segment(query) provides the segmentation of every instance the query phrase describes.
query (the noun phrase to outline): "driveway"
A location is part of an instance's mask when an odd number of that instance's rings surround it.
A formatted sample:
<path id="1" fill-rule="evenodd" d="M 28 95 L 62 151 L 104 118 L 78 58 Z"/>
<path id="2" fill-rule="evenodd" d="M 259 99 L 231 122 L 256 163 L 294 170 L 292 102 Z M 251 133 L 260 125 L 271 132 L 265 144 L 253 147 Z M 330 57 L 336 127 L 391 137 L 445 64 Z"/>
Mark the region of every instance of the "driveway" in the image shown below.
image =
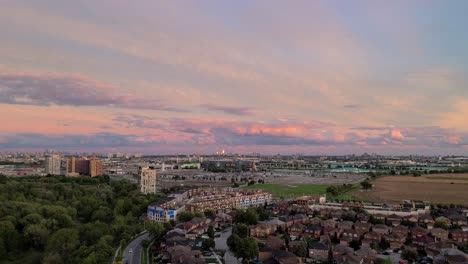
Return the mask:
<path id="1" fill-rule="evenodd" d="M 140 235 L 130 242 L 125 249 L 123 253 L 123 259 L 122 259 L 124 264 L 140 264 L 141 262 L 140 258 L 141 256 L 142 247 L 141 246 L 141 242 L 144 240 L 149 240 L 149 232 L 148 234 L 147 232 Z M 130 249 L 132 249 L 132 253 L 130 253 Z"/>

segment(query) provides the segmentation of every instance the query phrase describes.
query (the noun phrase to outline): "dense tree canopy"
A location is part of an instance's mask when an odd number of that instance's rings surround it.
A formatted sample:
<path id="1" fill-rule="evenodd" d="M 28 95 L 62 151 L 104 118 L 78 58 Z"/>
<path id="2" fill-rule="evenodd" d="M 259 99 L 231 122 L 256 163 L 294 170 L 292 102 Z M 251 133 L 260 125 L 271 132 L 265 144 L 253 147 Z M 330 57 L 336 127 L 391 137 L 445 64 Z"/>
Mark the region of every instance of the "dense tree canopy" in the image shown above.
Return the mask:
<path id="1" fill-rule="evenodd" d="M 61 176 L 40 177 L 4 178 L 0 181 L 0 264 L 21 263 L 27 264 L 40 263 L 106 263 L 110 262 L 114 249 L 123 241 L 128 241 L 134 235 L 143 229 L 140 217 L 146 210 L 146 205 L 160 198 L 152 195 L 145 196 L 139 193 L 135 185 L 127 181 L 110 181 L 108 177 L 92 178 L 86 177 L 68 178 Z"/>

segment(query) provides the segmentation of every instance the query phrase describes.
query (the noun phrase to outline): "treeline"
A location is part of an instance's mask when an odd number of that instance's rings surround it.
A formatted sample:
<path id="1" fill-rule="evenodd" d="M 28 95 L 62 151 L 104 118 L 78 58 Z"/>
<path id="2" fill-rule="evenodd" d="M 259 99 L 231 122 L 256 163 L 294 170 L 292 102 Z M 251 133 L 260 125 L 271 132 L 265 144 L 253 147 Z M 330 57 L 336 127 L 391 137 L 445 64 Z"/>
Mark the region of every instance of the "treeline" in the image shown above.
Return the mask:
<path id="1" fill-rule="evenodd" d="M 337 196 L 343 194 L 352 190 L 356 188 L 356 186 L 352 184 L 344 184 L 342 185 L 334 185 L 327 187 L 326 191 L 327 193 L 332 195 L 333 196 Z"/>
<path id="2" fill-rule="evenodd" d="M 433 169 L 424 169 L 423 167 L 419 168 L 403 167 L 398 167 L 400 168 L 396 168 L 384 171 L 372 171 L 368 173 L 367 174 L 373 179 L 381 176 L 392 175 L 405 175 L 420 176 L 424 174 L 433 174 L 448 173 L 448 174 L 455 173 L 453 174 L 460 173 L 468 173 L 468 167 L 457 167 L 449 168 L 448 170 L 440 169 L 441 170 Z"/>
<path id="3" fill-rule="evenodd" d="M 143 227 L 139 218 L 146 210 L 146 205 L 161 197 L 141 195 L 137 189 L 136 185 L 126 181 L 110 181 L 108 176 L 96 178 L 83 177 L 71 178 L 61 176 L 8 178 L 0 175 L 0 263 L 43 264 L 76 263 L 109 263 L 116 247 L 121 243 L 125 244 L 134 235 L 142 231 Z"/>

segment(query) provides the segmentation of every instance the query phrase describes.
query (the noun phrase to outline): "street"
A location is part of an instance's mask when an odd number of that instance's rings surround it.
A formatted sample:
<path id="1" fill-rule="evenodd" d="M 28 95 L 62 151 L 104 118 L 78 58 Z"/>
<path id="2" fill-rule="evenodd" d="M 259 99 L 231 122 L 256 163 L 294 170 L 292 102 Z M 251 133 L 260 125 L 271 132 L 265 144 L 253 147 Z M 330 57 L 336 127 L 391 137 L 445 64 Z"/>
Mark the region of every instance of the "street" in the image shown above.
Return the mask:
<path id="1" fill-rule="evenodd" d="M 141 242 L 144 240 L 149 240 L 149 233 L 145 233 L 137 237 L 128 244 L 123 253 L 123 257 L 122 259 L 124 264 L 140 264 L 141 260 L 140 261 L 141 255 L 141 249 L 142 251 Z M 132 249 L 132 253 L 130 253 L 130 249 Z"/>
<path id="2" fill-rule="evenodd" d="M 232 231 L 232 227 L 230 227 L 220 232 L 216 232 L 221 236 L 215 238 L 216 249 L 225 250 L 226 252 L 224 258 L 226 264 L 239 264 L 238 260 L 232 253 L 229 249 L 227 245 L 227 240 L 229 236 L 230 236 Z"/>

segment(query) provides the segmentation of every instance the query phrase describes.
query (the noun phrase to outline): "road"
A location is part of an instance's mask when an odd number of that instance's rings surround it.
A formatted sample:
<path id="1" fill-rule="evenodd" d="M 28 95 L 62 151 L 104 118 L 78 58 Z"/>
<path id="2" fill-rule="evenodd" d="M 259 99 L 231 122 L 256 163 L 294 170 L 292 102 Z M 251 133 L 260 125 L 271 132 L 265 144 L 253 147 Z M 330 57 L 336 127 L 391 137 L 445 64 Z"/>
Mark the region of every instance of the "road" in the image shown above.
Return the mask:
<path id="1" fill-rule="evenodd" d="M 221 232 L 216 233 L 220 235 L 220 237 L 215 237 L 215 242 L 217 250 L 218 249 L 225 250 L 226 252 L 224 258 L 226 264 L 237 264 L 241 263 L 238 260 L 232 253 L 229 249 L 227 245 L 227 240 L 230 235 L 231 235 L 232 229 L 233 228 L 229 227 Z"/>
<path id="2" fill-rule="evenodd" d="M 124 264 L 140 264 L 141 262 L 141 250 L 142 252 L 141 242 L 144 240 L 149 240 L 149 233 L 145 233 L 137 237 L 128 244 L 123 253 L 123 257 L 122 259 Z M 133 253 L 130 253 L 130 249 L 132 249 Z"/>

